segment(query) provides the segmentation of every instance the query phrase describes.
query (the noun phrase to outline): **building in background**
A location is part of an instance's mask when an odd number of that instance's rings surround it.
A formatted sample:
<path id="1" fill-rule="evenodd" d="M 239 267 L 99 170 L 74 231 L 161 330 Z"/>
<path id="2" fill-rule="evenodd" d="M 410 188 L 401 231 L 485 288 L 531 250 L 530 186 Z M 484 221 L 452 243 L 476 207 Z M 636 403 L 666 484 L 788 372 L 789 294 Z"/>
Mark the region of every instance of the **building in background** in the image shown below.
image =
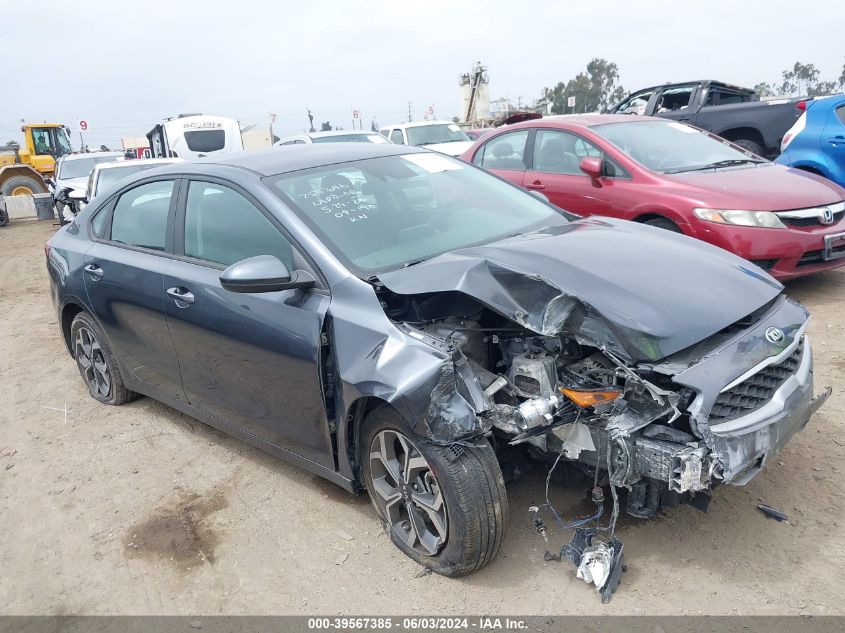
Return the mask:
<path id="1" fill-rule="evenodd" d="M 460 113 L 462 123 L 478 123 L 490 120 L 489 78 L 487 72 L 487 67 L 477 62 L 470 72 L 460 75 L 459 84 L 461 95 Z"/>
<path id="2" fill-rule="evenodd" d="M 491 100 L 489 103 L 489 116 L 493 119 L 498 119 L 506 117 L 517 110 L 506 96 L 498 99 Z"/>

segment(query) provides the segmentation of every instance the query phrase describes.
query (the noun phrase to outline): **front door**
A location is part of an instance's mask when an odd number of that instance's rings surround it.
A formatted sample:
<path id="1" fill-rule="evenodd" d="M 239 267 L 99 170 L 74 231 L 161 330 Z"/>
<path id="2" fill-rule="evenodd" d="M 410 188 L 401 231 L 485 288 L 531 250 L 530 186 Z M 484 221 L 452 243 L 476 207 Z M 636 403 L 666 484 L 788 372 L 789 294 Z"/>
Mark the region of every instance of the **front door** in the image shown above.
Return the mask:
<path id="1" fill-rule="evenodd" d="M 174 260 L 165 277 L 167 319 L 179 359 L 184 387 L 191 405 L 225 422 L 322 465 L 334 468 L 334 459 L 321 386 L 320 363 L 322 326 L 329 303 L 329 294 L 317 289 L 259 293 L 236 293 L 223 289 L 218 279 L 223 268 L 255 255 L 275 255 L 292 271 L 309 267 L 286 237 L 257 205 L 236 189 L 220 183 L 195 180 L 189 182 L 184 209 L 178 215 L 177 228 L 184 222 L 184 237 L 174 247 L 183 257 Z"/>
<path id="2" fill-rule="evenodd" d="M 845 100 L 841 100 L 837 106 L 829 111 L 821 136 L 822 151 L 826 154 L 835 166 L 835 169 L 831 169 L 833 176 L 839 178 L 845 178 Z"/>
<path id="3" fill-rule="evenodd" d="M 169 213 L 175 212 L 175 180 L 160 180 L 139 185 L 124 192 L 112 206 L 101 209 L 91 222 L 99 235 L 88 253 L 84 273 L 86 291 L 95 316 L 104 329 L 115 355 L 120 361 L 130 387 L 136 380 L 154 395 L 184 401 L 178 363 L 165 318 L 164 274 L 170 262 L 166 249 Z"/>
<path id="4" fill-rule="evenodd" d="M 556 206 L 582 215 L 610 215 L 612 207 L 612 186 L 603 179 L 597 183 L 580 169 L 580 162 L 583 158 L 592 157 L 602 158 L 603 154 L 597 147 L 582 137 L 566 131 L 551 129 L 539 129 L 536 133 L 531 167 L 525 172 L 522 184 L 526 189 L 540 191 Z"/>

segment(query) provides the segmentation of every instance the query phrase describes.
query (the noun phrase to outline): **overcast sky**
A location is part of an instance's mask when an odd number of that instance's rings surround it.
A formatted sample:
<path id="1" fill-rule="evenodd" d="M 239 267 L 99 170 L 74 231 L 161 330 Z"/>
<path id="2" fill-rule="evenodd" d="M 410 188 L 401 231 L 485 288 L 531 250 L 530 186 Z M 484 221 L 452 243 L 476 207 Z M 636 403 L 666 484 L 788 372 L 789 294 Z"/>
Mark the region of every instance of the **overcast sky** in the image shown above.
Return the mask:
<path id="1" fill-rule="evenodd" d="M 786 0 L 710 0 L 569 2 L 497 1 L 471 2 L 403 1 L 305 1 L 241 0 L 233 2 L 202 0 L 48 0 L 39 2 L 3 2 L 3 72 L 0 81 L 0 143 L 20 137 L 19 120 L 64 122 L 76 129 L 80 118 L 89 121 L 88 144 L 118 145 L 121 135 L 142 135 L 164 117 L 186 112 L 228 115 L 247 123 L 269 124 L 269 112 L 277 113 L 275 132 L 281 136 L 307 128 L 306 107 L 313 111 L 316 124 L 326 119 L 350 129 L 352 108 L 361 111 L 366 128 L 373 117 L 382 125 L 408 118 L 408 101 L 417 120 L 431 104 L 440 119 L 459 114 L 458 76 L 479 60 L 488 66 L 491 98 L 505 96 L 528 103 L 540 95 L 542 88 L 573 77 L 595 56 L 618 64 L 622 83 L 629 91 L 657 83 L 707 77 L 744 85 L 779 80 L 781 71 L 797 61 L 816 64 L 825 79 L 838 79 L 845 57 L 845 0 L 826 0 L 817 10 Z"/>

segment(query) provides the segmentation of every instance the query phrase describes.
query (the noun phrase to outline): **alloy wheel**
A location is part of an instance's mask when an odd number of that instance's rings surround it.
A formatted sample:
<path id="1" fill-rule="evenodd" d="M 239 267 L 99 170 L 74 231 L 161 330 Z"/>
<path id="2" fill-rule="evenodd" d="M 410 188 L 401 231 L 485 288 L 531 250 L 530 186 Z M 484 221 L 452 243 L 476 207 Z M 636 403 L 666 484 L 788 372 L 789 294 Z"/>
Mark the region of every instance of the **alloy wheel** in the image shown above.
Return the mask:
<path id="1" fill-rule="evenodd" d="M 83 326 L 78 329 L 74 344 L 75 356 L 82 375 L 92 394 L 105 398 L 109 396 L 111 389 L 111 380 L 110 371 L 102 349 L 96 337 L 88 328 Z"/>
<path id="2" fill-rule="evenodd" d="M 375 496 L 382 507 L 393 532 L 406 545 L 424 555 L 433 556 L 443 547 L 447 538 L 447 517 L 445 501 L 438 481 L 429 464 L 415 445 L 402 433 L 392 430 L 383 430 L 376 435 L 372 442 L 370 456 L 370 469 Z"/>

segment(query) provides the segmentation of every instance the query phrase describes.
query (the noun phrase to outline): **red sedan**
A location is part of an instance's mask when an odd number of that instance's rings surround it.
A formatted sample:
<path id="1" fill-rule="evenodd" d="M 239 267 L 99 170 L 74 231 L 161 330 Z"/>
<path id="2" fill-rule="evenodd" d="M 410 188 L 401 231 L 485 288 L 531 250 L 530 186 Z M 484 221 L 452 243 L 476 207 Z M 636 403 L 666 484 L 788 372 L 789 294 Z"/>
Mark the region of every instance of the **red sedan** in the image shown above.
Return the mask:
<path id="1" fill-rule="evenodd" d="M 722 139 L 683 123 L 650 117 L 619 115 L 577 115 L 546 118 L 509 126 L 483 136 L 461 158 L 529 190 L 541 192 L 555 205 L 582 215 L 605 215 L 636 221 L 679 232 L 717 245 L 752 261 L 779 279 L 788 279 L 845 265 L 845 189 L 824 178 L 773 164 Z"/>

